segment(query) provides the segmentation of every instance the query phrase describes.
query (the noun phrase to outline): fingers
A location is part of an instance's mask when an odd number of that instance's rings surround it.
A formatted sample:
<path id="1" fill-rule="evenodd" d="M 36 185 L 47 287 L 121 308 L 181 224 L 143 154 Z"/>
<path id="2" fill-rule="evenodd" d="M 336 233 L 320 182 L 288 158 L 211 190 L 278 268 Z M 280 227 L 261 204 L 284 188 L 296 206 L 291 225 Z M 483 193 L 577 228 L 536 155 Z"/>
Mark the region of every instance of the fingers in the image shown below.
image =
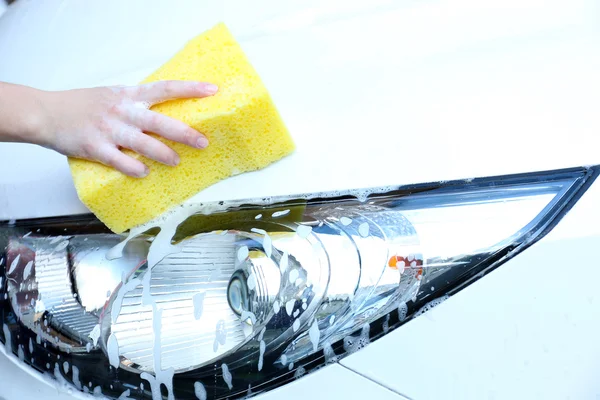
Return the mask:
<path id="1" fill-rule="evenodd" d="M 218 87 L 212 84 L 203 82 L 169 80 L 149 83 L 129 88 L 131 98 L 135 101 L 144 102 L 151 105 L 174 99 L 185 98 L 201 98 L 213 95 L 218 91 Z"/>
<path id="2" fill-rule="evenodd" d="M 143 178 L 147 176 L 149 172 L 149 169 L 142 162 L 124 154 L 119 149 L 108 144 L 100 146 L 97 150 L 96 157 L 98 161 L 106 165 L 114 168 L 126 175 L 136 178 Z"/>
<path id="3" fill-rule="evenodd" d="M 127 112 L 127 117 L 129 123 L 146 132 L 152 132 L 172 141 L 184 144 L 201 149 L 208 147 L 208 141 L 206 137 L 181 121 L 146 109 L 138 108 L 133 108 Z"/>
<path id="4" fill-rule="evenodd" d="M 125 125 L 113 136 L 114 140 L 117 145 L 134 151 L 148 158 L 167 165 L 174 166 L 179 164 L 180 159 L 177 153 L 168 146 L 135 128 L 130 126 Z"/>

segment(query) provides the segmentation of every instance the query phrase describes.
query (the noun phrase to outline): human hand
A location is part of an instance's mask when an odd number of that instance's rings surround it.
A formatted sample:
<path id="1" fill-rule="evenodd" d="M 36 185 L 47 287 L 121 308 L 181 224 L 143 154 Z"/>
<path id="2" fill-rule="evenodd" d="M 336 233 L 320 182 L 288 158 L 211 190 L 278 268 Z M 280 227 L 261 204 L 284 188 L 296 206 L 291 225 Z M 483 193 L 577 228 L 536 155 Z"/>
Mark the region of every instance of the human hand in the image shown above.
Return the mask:
<path id="1" fill-rule="evenodd" d="M 112 167 L 131 177 L 145 177 L 150 171 L 144 163 L 123 153 L 120 149 L 129 149 L 146 157 L 164 164 L 174 166 L 180 161 L 177 153 L 167 145 L 145 133 L 151 132 L 167 139 L 201 149 L 208 147 L 208 140 L 199 132 L 180 121 L 150 110 L 150 106 L 165 101 L 180 98 L 200 98 L 210 96 L 216 93 L 218 89 L 215 85 L 201 82 L 181 81 L 161 81 L 152 83 L 127 87 L 104 87 L 56 92 L 44 92 L 42 101 L 46 110 L 47 118 L 37 144 L 50 148 L 67 156 L 95 161 Z"/>

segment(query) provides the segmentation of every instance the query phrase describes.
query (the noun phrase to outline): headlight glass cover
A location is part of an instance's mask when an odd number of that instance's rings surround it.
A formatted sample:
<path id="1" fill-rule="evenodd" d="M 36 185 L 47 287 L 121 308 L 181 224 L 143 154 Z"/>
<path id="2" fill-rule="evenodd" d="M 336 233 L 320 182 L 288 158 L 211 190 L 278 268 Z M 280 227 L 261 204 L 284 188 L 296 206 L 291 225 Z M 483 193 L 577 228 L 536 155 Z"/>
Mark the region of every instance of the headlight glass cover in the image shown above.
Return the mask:
<path id="1" fill-rule="evenodd" d="M 544 236 L 581 196 L 598 175 L 597 166 L 566 170 L 349 192 L 261 199 L 227 204 L 188 204 L 160 221 L 131 232 L 127 238 L 112 234 L 92 216 L 0 222 L 0 333 L 6 355 L 50 377 L 61 390 L 91 392 L 113 398 L 239 398 L 268 390 L 343 358 L 421 314 L 505 262 Z"/>

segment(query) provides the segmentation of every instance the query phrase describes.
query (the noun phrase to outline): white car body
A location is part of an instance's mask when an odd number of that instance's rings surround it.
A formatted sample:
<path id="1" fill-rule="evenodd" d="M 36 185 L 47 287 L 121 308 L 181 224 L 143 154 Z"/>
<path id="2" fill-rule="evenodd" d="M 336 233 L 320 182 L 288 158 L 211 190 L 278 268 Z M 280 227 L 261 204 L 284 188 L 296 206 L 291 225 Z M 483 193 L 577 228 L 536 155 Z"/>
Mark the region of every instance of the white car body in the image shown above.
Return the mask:
<path id="1" fill-rule="evenodd" d="M 169 58 L 184 42 L 220 21 L 227 23 L 263 79 L 298 145 L 293 155 L 261 171 L 234 177 L 209 188 L 197 196 L 203 200 L 225 200 L 481 177 L 600 164 L 600 3 L 594 0 L 410 1 L 225 1 L 218 4 L 195 1 L 16 1 L 0 19 L 0 80 L 54 90 L 110 84 L 135 84 Z M 342 398 L 419 399 L 597 399 L 600 394 L 600 296 L 596 287 L 600 277 L 596 249 L 600 243 L 600 185 L 597 181 L 547 237 L 425 315 L 413 320 L 340 362 L 256 398 L 265 399 Z M 0 144 L 0 221 L 87 213 L 77 197 L 64 156 L 30 145 Z M 76 395 L 58 392 L 46 379 L 14 358 L 0 355 L 0 397 L 7 399 L 69 399 Z"/>

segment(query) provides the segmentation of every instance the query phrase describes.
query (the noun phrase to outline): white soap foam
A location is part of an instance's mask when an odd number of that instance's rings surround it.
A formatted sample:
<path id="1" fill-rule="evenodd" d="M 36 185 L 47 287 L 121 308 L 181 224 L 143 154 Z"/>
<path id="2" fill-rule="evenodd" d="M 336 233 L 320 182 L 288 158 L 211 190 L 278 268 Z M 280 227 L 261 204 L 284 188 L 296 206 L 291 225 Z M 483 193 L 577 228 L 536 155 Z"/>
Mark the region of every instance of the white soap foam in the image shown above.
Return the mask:
<path id="1" fill-rule="evenodd" d="M 19 263 L 21 254 L 18 254 L 12 262 L 10 266 L 7 274 L 10 275 L 15 270 Z"/>
<path id="2" fill-rule="evenodd" d="M 288 208 L 287 210 L 279 211 L 273 213 L 272 216 L 273 218 L 277 218 L 282 217 L 289 214 L 290 212 L 290 210 Z"/>
<path id="3" fill-rule="evenodd" d="M 201 293 L 197 293 L 193 296 L 194 312 L 194 317 L 197 321 L 201 318 L 203 311 L 203 304 L 205 297 L 205 292 L 199 292 Z"/>
<path id="4" fill-rule="evenodd" d="M 293 324 L 292 327 L 294 332 L 298 331 L 298 330 L 300 326 L 300 321 L 297 319 L 296 319 Z"/>
<path id="5" fill-rule="evenodd" d="M 247 285 L 248 289 L 252 291 L 256 288 L 257 282 L 255 273 L 252 271 L 248 277 L 247 280 Z"/>
<path id="6" fill-rule="evenodd" d="M 282 275 L 284 274 L 288 267 L 289 263 L 289 255 L 286 250 L 286 252 L 284 252 L 280 260 L 280 270 Z"/>
<path id="7" fill-rule="evenodd" d="M 129 400 L 130 398 L 130 389 L 127 389 L 119 396 L 117 400 Z"/>
<path id="8" fill-rule="evenodd" d="M 398 307 L 398 317 L 400 322 L 402 322 L 406 319 L 408 311 L 408 308 L 406 303 L 405 302 L 401 302 Z"/>
<path id="9" fill-rule="evenodd" d="M 367 346 L 370 342 L 369 334 L 370 332 L 370 328 L 369 324 L 364 324 L 358 337 L 354 336 L 348 336 L 344 338 L 343 345 L 345 351 L 349 354 L 354 353 Z"/>
<path id="10" fill-rule="evenodd" d="M 360 224 L 358 231 L 361 237 L 365 238 L 369 236 L 369 233 L 370 229 L 369 224 L 365 222 L 365 223 Z"/>
<path id="11" fill-rule="evenodd" d="M 266 347 L 264 340 L 261 340 L 259 346 L 260 349 L 259 354 L 258 367 L 258 371 L 261 371 L 263 367 L 263 359 Z"/>
<path id="12" fill-rule="evenodd" d="M 296 283 L 294 282 L 298 279 L 299 273 L 297 269 L 292 269 L 289 273 L 289 274 L 288 278 L 290 283 Z"/>
<path id="13" fill-rule="evenodd" d="M 141 283 L 140 279 L 135 278 L 124 284 L 122 284 L 117 293 L 116 297 L 113 301 L 111 309 L 111 320 L 113 324 L 116 323 L 117 318 L 120 313 L 122 302 L 124 297 L 126 293 L 132 290 Z"/>
<path id="14" fill-rule="evenodd" d="M 246 321 L 249 319 L 250 319 L 251 325 L 255 325 L 257 320 L 256 316 L 253 312 L 247 311 L 243 310 L 245 311 L 242 311 L 240 318 L 242 321 Z"/>
<path id="15" fill-rule="evenodd" d="M 384 333 L 385 334 L 387 334 L 389 332 L 389 328 L 390 314 L 387 314 L 385 319 L 382 325 L 382 329 Z"/>
<path id="16" fill-rule="evenodd" d="M 341 217 L 340 220 L 341 224 L 345 226 L 348 226 L 352 224 L 352 219 L 347 217 Z"/>
<path id="17" fill-rule="evenodd" d="M 70 364 L 66 361 L 64 362 L 63 363 L 63 370 L 65 374 L 68 374 L 70 368 Z"/>
<path id="18" fill-rule="evenodd" d="M 450 297 L 446 295 L 439 298 L 435 299 L 431 301 L 426 304 L 416 312 L 415 313 L 415 317 L 419 316 L 423 314 L 424 314 L 432 309 L 445 301 Z"/>
<path id="19" fill-rule="evenodd" d="M 300 238 L 305 239 L 310 235 L 312 231 L 312 227 L 311 226 L 303 225 L 299 225 L 297 229 L 297 234 Z"/>
<path id="20" fill-rule="evenodd" d="M 5 346 L 7 354 L 11 354 L 12 352 L 12 344 L 11 333 L 9 327 L 5 324 L 3 324 L 3 331 L 5 339 Z"/>
<path id="21" fill-rule="evenodd" d="M 101 328 L 99 324 L 97 324 L 92 330 L 89 335 L 89 338 L 91 338 L 94 346 L 97 346 L 98 341 L 101 334 Z"/>
<path id="22" fill-rule="evenodd" d="M 227 365 L 228 364 L 223 363 L 221 367 L 222 369 L 223 379 L 227 385 L 229 389 L 230 390 L 231 390 L 233 386 L 232 383 L 232 374 L 231 374 Z"/>
<path id="23" fill-rule="evenodd" d="M 115 368 L 118 368 L 120 363 L 119 352 L 119 346 L 117 338 L 112 332 L 108 339 L 107 347 L 107 351 L 110 365 Z"/>
<path id="24" fill-rule="evenodd" d="M 225 345 L 227 336 L 227 332 L 224 320 L 219 320 L 217 323 L 215 331 L 215 340 L 213 346 L 213 350 L 216 352 L 218 349 L 219 344 L 221 345 Z"/>
<path id="25" fill-rule="evenodd" d="M 31 273 L 33 265 L 33 261 L 29 261 L 25 267 L 23 271 L 23 281 L 27 280 L 29 277 Z"/>
<path id="26" fill-rule="evenodd" d="M 263 327 L 259 333 L 258 337 L 257 338 L 258 341 L 262 341 L 265 333 L 266 331 L 266 327 Z"/>
<path id="27" fill-rule="evenodd" d="M 207 400 L 207 392 L 204 386 L 201 382 L 198 381 L 194 383 L 194 389 L 195 395 L 198 400 Z"/>
<path id="28" fill-rule="evenodd" d="M 79 370 L 77 366 L 72 366 L 72 379 L 73 383 L 78 390 L 82 390 L 82 385 L 79 378 Z"/>
<path id="29" fill-rule="evenodd" d="M 286 302 L 285 306 L 288 316 L 291 316 L 292 314 L 293 309 L 295 304 L 295 299 L 292 299 L 287 302 Z"/>
<path id="30" fill-rule="evenodd" d="M 316 353 L 319 344 L 320 338 L 320 331 L 318 325 L 318 324 L 315 319 L 312 324 L 308 332 L 310 340 L 313 346 L 313 351 L 315 351 Z"/>
<path id="31" fill-rule="evenodd" d="M 55 247 L 54 251 L 56 252 L 60 252 L 64 250 L 68 247 L 69 243 L 69 241 L 68 240 L 64 240 Z"/>
<path id="32" fill-rule="evenodd" d="M 323 350 L 325 362 L 326 364 L 335 363 L 339 361 L 339 358 L 335 353 L 330 343 L 326 342 L 323 345 Z"/>
<path id="33" fill-rule="evenodd" d="M 280 311 L 281 306 L 279 300 L 275 300 L 273 304 L 273 310 L 275 314 L 278 314 Z"/>
<path id="34" fill-rule="evenodd" d="M 249 255 L 249 251 L 247 246 L 243 246 L 238 249 L 237 256 L 238 260 L 240 263 L 245 261 L 248 257 Z"/>

